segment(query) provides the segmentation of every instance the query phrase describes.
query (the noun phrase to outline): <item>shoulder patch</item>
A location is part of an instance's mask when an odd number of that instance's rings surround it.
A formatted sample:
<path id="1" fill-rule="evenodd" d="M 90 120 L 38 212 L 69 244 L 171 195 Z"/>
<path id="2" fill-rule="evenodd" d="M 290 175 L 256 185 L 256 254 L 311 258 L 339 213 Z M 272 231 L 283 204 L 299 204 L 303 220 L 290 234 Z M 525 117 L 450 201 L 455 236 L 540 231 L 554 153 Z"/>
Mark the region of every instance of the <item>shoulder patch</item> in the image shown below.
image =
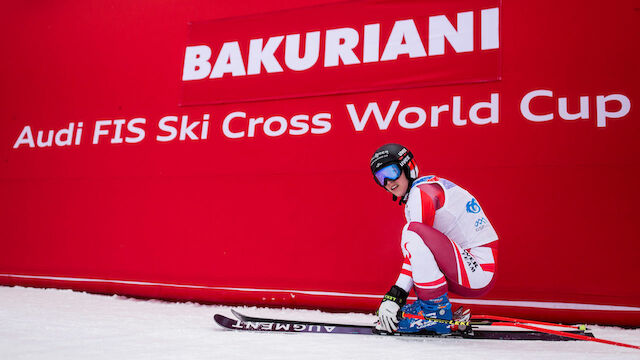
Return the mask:
<path id="1" fill-rule="evenodd" d="M 445 189 L 450 189 L 457 186 L 456 184 L 446 179 L 439 179 L 442 184 L 444 185 Z"/>

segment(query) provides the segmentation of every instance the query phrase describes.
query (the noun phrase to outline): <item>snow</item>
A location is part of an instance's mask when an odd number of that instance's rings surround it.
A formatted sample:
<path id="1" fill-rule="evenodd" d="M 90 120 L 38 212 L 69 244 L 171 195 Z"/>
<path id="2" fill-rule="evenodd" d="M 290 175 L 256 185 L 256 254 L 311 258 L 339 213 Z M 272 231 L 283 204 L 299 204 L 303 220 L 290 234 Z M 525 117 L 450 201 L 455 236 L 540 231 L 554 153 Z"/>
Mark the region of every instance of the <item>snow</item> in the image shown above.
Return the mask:
<path id="1" fill-rule="evenodd" d="M 194 359 L 406 359 L 421 358 L 444 359 L 487 359 L 496 360 L 561 359 L 565 360 L 590 358 L 605 359 L 640 359 L 640 350 L 582 341 L 552 342 L 449 339 L 428 338 L 424 339 L 355 335 L 321 334 L 287 334 L 228 331 L 217 326 L 212 319 L 213 314 L 218 313 L 231 317 L 230 307 L 133 299 L 116 296 L 96 295 L 66 290 L 13 287 L 0 287 L 0 359 Z M 239 307 L 240 311 L 249 315 L 369 324 L 373 322 L 375 316 L 368 314 L 335 314 L 309 310 L 278 309 Z M 596 337 L 640 346 L 640 329 L 624 329 L 612 327 L 591 326 Z"/>

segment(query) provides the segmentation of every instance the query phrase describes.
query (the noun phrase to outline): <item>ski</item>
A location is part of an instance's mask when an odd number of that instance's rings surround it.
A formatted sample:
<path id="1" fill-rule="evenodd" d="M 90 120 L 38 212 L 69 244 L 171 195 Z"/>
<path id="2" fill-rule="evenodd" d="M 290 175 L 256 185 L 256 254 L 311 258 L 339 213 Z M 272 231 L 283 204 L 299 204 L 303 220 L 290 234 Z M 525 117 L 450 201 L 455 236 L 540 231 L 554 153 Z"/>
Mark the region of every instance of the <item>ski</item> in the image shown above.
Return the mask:
<path id="1" fill-rule="evenodd" d="M 361 334 L 372 335 L 374 328 L 369 326 L 343 325 L 338 324 L 310 323 L 295 321 L 284 321 L 265 319 L 258 321 L 245 321 L 233 319 L 227 317 L 219 314 L 215 314 L 214 319 L 219 325 L 225 328 L 233 330 L 242 330 L 275 332 L 298 333 L 324 333 L 347 334 Z"/>
<path id="2" fill-rule="evenodd" d="M 247 316 L 236 311 L 231 311 L 239 320 L 231 319 L 221 315 L 215 315 L 216 322 L 221 326 L 229 329 L 240 330 L 265 331 L 288 332 L 304 332 L 327 333 L 378 335 L 374 326 L 349 324 L 316 322 L 263 318 Z M 506 326 L 495 327 L 491 325 L 473 325 L 471 331 L 465 332 L 456 332 L 446 335 L 418 334 L 410 334 L 394 333 L 393 336 L 411 336 L 453 338 L 482 339 L 519 340 L 534 340 L 557 341 L 576 340 L 562 335 L 566 332 L 552 334 L 528 329 L 523 329 Z M 571 331 L 580 334 L 584 334 L 580 330 Z"/>
<path id="3" fill-rule="evenodd" d="M 349 324 L 335 323 L 319 322 L 303 321 L 280 319 L 273 319 L 269 318 L 253 317 L 245 315 L 233 309 L 231 309 L 232 314 L 241 321 L 246 322 L 269 322 L 273 321 L 281 323 L 292 324 L 308 325 L 317 326 L 333 326 L 346 327 L 369 328 L 372 326 L 366 325 Z"/>
<path id="4" fill-rule="evenodd" d="M 584 325 L 576 326 L 567 325 L 520 319 L 483 315 L 473 315 L 471 319 L 467 321 L 447 320 L 424 318 L 425 320 L 443 322 L 449 323 L 453 325 L 469 325 L 477 327 L 483 325 L 492 325 L 498 323 L 513 323 L 539 325 L 544 325 L 560 329 L 565 332 L 578 333 L 589 335 L 586 331 L 588 330 Z M 294 323 L 318 325 L 327 325 L 327 323 L 313 322 L 307 322 L 291 320 L 275 319 L 253 317 L 245 315 L 233 309 L 230 309 L 234 316 L 241 320 L 246 322 L 277 321 L 287 323 Z M 421 318 L 421 317 L 409 314 L 402 314 L 405 316 L 416 318 Z M 348 324 L 328 324 L 330 325 L 353 326 Z"/>
<path id="5" fill-rule="evenodd" d="M 454 333 L 445 335 L 425 334 L 410 334 L 404 333 L 382 334 L 377 333 L 374 326 L 363 325 L 341 324 L 311 322 L 268 319 L 264 319 L 259 321 L 244 321 L 237 319 L 232 319 L 216 313 L 213 317 L 218 325 L 231 330 L 243 330 L 265 332 L 305 333 L 346 334 L 393 336 L 432 337 L 436 337 L 441 338 L 445 337 L 456 338 L 474 337 L 464 333 Z"/>

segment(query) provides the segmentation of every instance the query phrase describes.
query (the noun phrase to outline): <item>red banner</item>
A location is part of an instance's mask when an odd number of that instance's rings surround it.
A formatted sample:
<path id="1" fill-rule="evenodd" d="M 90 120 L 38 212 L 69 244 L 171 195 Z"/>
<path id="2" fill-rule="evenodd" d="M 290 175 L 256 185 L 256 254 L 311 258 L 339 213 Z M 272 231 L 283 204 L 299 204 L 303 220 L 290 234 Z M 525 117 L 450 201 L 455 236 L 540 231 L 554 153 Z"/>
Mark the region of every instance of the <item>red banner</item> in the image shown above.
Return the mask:
<path id="1" fill-rule="evenodd" d="M 640 67 L 636 66 L 640 32 L 636 0 L 573 3 L 553 1 L 390 1 L 288 0 L 276 1 L 186 0 L 176 3 L 147 0 L 116 0 L 108 2 L 0 2 L 0 32 L 5 56 L 1 56 L 0 143 L 0 285 L 67 287 L 85 291 L 220 303 L 375 311 L 383 295 L 396 280 L 403 261 L 400 243 L 405 211 L 373 181 L 368 162 L 377 146 L 394 141 L 410 148 L 422 175 L 436 175 L 450 180 L 476 195 L 500 239 L 495 287 L 482 298 L 461 298 L 452 291 L 450 297 L 480 313 L 568 322 L 640 324 L 640 298 L 637 231 L 640 118 Z M 348 92 L 344 94 L 236 103 L 244 100 Z M 317 42 L 317 59 L 305 60 L 307 40 Z M 234 103 L 181 107 L 177 104 L 228 102 Z M 466 42 L 472 17 L 472 52 Z M 339 47 L 355 38 L 355 47 Z"/>
<path id="2" fill-rule="evenodd" d="M 473 1 L 466 0 L 421 2 L 411 1 L 380 1 L 364 0 L 242 17 L 191 23 L 189 40 L 185 48 L 182 76 L 182 105 L 197 105 L 301 97 L 436 85 L 494 81 L 500 79 L 499 1 L 495 0 Z"/>

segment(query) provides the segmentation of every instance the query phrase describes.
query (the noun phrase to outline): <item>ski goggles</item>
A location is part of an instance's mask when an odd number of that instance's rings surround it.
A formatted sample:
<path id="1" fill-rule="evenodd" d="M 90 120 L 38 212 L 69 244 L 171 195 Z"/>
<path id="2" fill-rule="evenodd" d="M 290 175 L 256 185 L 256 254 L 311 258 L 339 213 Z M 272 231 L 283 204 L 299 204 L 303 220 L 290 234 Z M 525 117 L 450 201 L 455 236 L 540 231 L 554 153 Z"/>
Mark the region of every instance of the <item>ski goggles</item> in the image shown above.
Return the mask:
<path id="1" fill-rule="evenodd" d="M 398 179 L 402 175 L 402 171 L 398 164 L 394 163 L 386 166 L 379 170 L 374 173 L 374 177 L 376 181 L 379 185 L 384 187 L 389 180 L 393 181 Z"/>

